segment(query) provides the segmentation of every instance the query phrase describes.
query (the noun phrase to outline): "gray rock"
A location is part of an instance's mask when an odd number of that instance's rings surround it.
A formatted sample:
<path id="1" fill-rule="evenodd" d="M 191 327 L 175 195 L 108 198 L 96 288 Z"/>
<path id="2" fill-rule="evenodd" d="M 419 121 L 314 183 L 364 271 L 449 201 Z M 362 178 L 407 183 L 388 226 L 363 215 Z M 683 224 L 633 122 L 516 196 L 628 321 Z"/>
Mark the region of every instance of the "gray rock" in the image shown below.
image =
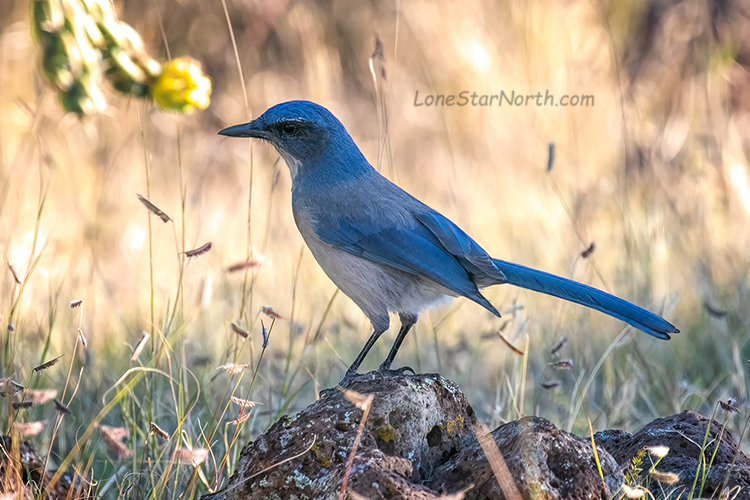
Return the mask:
<path id="1" fill-rule="evenodd" d="M 374 398 L 348 482 L 348 491 L 373 499 L 433 500 L 474 486 L 465 492 L 466 498 L 501 498 L 496 480 L 478 444 L 473 430 L 477 423 L 474 411 L 456 385 L 438 375 L 417 375 L 386 378 L 371 373 L 358 376 L 349 388 L 361 394 L 372 394 Z M 203 496 L 203 500 L 266 499 L 333 499 L 338 497 L 350 453 L 363 412 L 336 390 L 324 391 L 320 399 L 295 416 L 283 418 L 243 450 L 236 470 L 225 489 L 215 494 Z M 542 418 L 526 418 L 498 428 L 493 435 L 524 498 L 603 498 L 603 484 L 592 458 L 592 449 L 589 441 L 558 430 Z M 609 492 L 616 490 L 622 480 L 615 461 L 601 449 L 599 454 Z M 308 451 L 314 435 L 317 441 Z"/>
<path id="2" fill-rule="evenodd" d="M 624 479 L 616 461 L 604 450 L 596 449 L 605 480 L 599 475 L 593 449 L 590 441 L 558 429 L 547 420 L 537 417 L 526 417 L 499 427 L 491 433 L 508 469 L 523 499 L 559 499 L 576 500 L 605 498 L 618 490 Z M 465 499 L 506 499 L 505 495 L 494 475 L 479 444 L 475 443 L 455 455 L 451 460 L 437 469 L 435 478 L 426 485 L 438 490 L 456 491 L 475 485 L 466 492 Z"/>
<path id="3" fill-rule="evenodd" d="M 679 414 L 656 419 L 634 434 L 617 430 L 607 430 L 595 434 L 596 444 L 606 449 L 624 469 L 628 468 L 637 454 L 646 447 L 664 446 L 669 448 L 668 454 L 658 462 L 656 470 L 660 472 L 670 472 L 679 475 L 679 481 L 671 485 L 658 483 L 652 479 L 649 489 L 658 498 L 675 498 L 683 491 L 681 498 L 685 498 L 692 489 L 699 463 L 700 449 L 704 441 L 709 419 L 692 411 L 684 411 Z M 702 473 L 698 478 L 694 498 L 718 498 L 725 487 L 729 494 L 723 497 L 739 500 L 750 500 L 750 461 L 738 448 L 733 436 L 717 422 L 712 421 L 705 451 L 706 462 L 712 463 L 706 474 L 704 486 L 701 492 Z M 644 455 L 641 475 L 645 477 L 656 458 Z"/>

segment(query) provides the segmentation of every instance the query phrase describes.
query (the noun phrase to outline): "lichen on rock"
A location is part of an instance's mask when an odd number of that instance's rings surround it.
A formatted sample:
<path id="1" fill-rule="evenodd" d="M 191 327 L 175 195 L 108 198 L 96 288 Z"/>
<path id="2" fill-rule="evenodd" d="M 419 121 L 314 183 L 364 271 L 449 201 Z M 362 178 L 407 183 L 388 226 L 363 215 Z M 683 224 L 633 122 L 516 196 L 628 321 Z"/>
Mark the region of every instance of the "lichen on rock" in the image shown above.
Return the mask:
<path id="1" fill-rule="evenodd" d="M 465 498 L 501 498 L 497 483 L 474 434 L 478 421 L 471 406 L 456 384 L 438 375 L 408 375 L 384 378 L 371 373 L 358 376 L 348 389 L 374 397 L 352 468 L 348 489 L 367 498 L 430 500 L 474 486 L 466 491 Z M 281 419 L 263 435 L 244 448 L 235 473 L 224 490 L 204 497 L 204 500 L 259 499 L 325 499 L 338 497 L 349 456 L 363 412 L 336 390 L 323 391 L 320 399 L 293 417 Z M 603 487 L 595 466 L 590 441 L 560 431 L 544 419 L 531 417 L 502 426 L 492 433 L 524 498 L 561 498 L 575 489 L 571 484 L 585 485 L 585 492 L 601 497 Z M 599 457 L 606 475 L 608 489 L 617 488 L 623 479 L 616 463 L 605 451 L 599 450 Z M 564 498 L 592 498 L 573 495 Z M 295 460 L 283 461 L 301 453 Z"/>

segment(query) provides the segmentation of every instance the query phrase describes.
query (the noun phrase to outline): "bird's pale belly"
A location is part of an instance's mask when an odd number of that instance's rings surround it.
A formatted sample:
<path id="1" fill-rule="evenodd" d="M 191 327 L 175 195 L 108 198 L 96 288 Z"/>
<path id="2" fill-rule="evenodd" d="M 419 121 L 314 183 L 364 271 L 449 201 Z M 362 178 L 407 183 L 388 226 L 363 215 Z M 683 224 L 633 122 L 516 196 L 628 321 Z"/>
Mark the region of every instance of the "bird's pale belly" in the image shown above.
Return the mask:
<path id="1" fill-rule="evenodd" d="M 368 317 L 376 329 L 380 327 L 387 329 L 389 322 L 389 312 L 417 315 L 422 311 L 447 299 L 454 294 L 443 287 L 427 279 L 347 253 L 322 241 L 312 232 L 300 227 L 300 231 L 317 262 L 339 289 L 356 303 Z"/>

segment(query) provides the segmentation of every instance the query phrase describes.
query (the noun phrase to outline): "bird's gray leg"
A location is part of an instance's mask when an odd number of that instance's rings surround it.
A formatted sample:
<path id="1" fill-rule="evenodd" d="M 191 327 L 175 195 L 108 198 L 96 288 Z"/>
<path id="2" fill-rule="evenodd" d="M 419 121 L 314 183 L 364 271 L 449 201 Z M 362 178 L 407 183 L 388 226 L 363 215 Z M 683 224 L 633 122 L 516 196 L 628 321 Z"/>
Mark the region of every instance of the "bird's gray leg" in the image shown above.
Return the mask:
<path id="1" fill-rule="evenodd" d="M 338 383 L 342 387 L 347 387 L 355 376 L 362 362 L 372 347 L 378 339 L 387 329 L 387 322 L 385 328 L 380 327 L 376 327 L 371 335 L 354 361 L 348 369 L 343 379 Z"/>
<path id="2" fill-rule="evenodd" d="M 400 313 L 401 327 L 396 339 L 393 344 L 387 357 L 379 368 L 379 372 L 385 375 L 401 375 L 406 371 L 410 371 L 414 374 L 415 373 L 413 369 L 409 367 L 404 367 L 397 370 L 391 370 L 390 368 L 400 347 L 409 331 L 417 321 L 417 315 Z"/>

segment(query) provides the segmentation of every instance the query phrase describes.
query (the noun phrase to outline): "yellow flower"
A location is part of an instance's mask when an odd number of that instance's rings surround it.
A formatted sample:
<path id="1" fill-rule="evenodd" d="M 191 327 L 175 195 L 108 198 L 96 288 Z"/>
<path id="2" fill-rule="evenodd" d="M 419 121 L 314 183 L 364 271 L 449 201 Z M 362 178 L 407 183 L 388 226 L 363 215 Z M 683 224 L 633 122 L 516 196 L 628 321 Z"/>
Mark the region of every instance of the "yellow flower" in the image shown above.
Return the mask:
<path id="1" fill-rule="evenodd" d="M 197 109 L 206 109 L 210 103 L 211 83 L 210 79 L 203 74 L 198 63 L 192 59 L 185 57 L 164 63 L 161 74 L 151 89 L 151 95 L 158 105 L 164 109 L 177 111 L 181 113 L 189 113 Z"/>

